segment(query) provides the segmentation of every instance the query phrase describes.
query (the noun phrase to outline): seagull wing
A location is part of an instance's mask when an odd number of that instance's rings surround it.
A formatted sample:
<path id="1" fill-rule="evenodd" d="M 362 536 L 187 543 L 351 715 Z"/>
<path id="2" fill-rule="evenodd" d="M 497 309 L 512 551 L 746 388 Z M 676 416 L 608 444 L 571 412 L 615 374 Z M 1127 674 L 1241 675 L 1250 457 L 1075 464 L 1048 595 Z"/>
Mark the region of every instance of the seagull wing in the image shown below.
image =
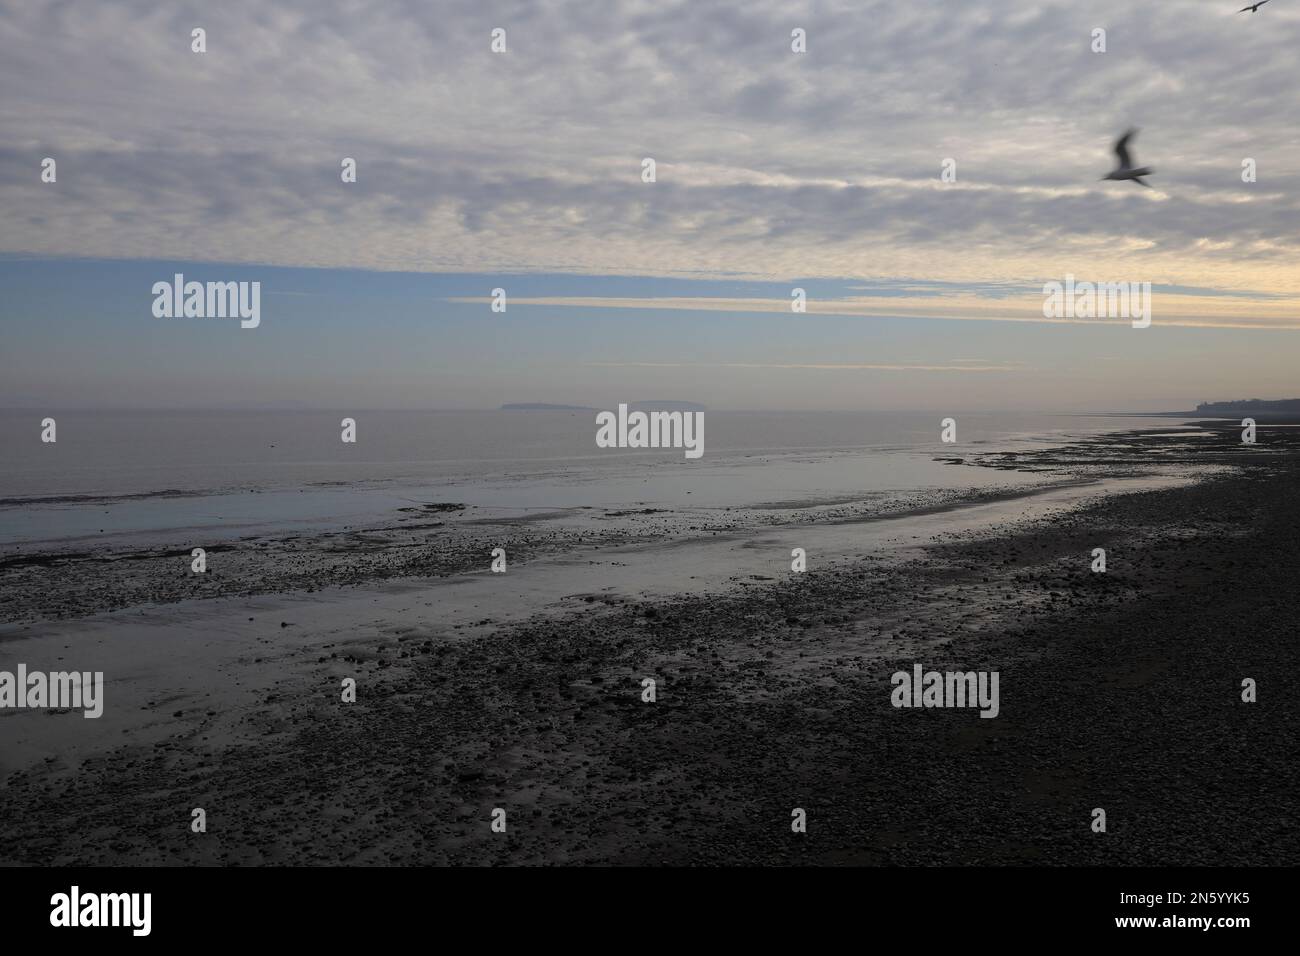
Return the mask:
<path id="1" fill-rule="evenodd" d="M 1137 129 L 1130 129 L 1116 142 L 1114 150 L 1118 157 L 1121 168 L 1131 168 L 1133 165 L 1128 147 L 1129 140 L 1136 134 Z"/>

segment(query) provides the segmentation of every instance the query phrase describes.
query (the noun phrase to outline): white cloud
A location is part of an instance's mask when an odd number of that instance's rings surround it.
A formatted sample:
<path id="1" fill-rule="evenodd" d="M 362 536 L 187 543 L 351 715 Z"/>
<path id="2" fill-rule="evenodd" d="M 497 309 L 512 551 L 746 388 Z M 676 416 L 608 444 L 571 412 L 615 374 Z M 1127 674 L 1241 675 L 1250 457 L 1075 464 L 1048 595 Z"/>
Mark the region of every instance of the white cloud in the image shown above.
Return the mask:
<path id="1" fill-rule="evenodd" d="M 432 271 L 536 270 L 659 275 L 749 273 L 765 276 L 921 276 L 965 282 L 1064 274 L 1083 259 L 1113 277 L 1239 289 L 1261 286 L 1300 294 L 1300 136 L 1293 68 L 1300 12 L 1281 7 L 1246 23 L 1206 3 L 1049 2 L 1021 8 L 990 0 L 939 3 L 851 2 L 497 2 L 361 5 L 340 0 L 189 8 L 140 2 L 10 3 L 0 6 L 0 130 L 0 251 L 33 254 L 179 258 Z M 1143 126 L 1136 155 L 1156 168 L 1156 191 L 1096 180 L 1108 166 L 1110 139 L 1130 122 Z M 511 53 L 491 55 L 487 33 L 497 25 L 507 28 Z M 942 158 L 956 158 L 959 182 L 946 189 L 937 180 Z M 58 184 L 39 183 L 40 157 L 59 158 Z M 788 52 L 791 25 L 808 29 L 809 53 Z M 1089 32 L 1106 25 L 1111 53 L 1089 53 Z M 189 53 L 189 30 L 207 28 L 209 53 Z M 359 183 L 339 182 L 341 157 L 358 159 Z M 657 184 L 639 182 L 641 157 L 660 162 Z M 1259 161 L 1259 183 L 1239 182 L 1245 155 Z"/>

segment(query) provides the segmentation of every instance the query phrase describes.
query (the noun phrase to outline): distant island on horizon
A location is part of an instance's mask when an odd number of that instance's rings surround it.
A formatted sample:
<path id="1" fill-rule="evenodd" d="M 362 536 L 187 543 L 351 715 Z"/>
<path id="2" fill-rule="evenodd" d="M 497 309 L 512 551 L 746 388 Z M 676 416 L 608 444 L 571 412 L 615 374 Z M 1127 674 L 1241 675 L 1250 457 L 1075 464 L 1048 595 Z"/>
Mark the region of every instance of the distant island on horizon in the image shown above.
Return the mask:
<path id="1" fill-rule="evenodd" d="M 707 411 L 707 406 L 697 403 L 672 400 L 653 400 L 625 403 L 630 410 L 639 411 Z M 508 403 L 500 406 L 500 410 L 539 411 L 598 411 L 603 410 L 592 406 L 540 403 Z"/>

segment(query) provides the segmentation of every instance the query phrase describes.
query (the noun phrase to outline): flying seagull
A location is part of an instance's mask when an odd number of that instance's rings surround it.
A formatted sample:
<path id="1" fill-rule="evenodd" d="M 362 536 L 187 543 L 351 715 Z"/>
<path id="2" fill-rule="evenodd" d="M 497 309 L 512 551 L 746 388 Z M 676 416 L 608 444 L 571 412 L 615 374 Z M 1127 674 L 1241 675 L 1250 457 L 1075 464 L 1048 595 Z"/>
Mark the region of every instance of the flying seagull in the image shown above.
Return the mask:
<path id="1" fill-rule="evenodd" d="M 1153 169 L 1146 167 L 1134 167 L 1128 143 L 1136 135 L 1137 129 L 1131 128 L 1115 143 L 1114 150 L 1118 158 L 1117 168 L 1102 179 L 1107 180 L 1133 180 L 1149 188 L 1150 184 L 1142 177 L 1153 174 Z"/>
<path id="2" fill-rule="evenodd" d="M 1270 1 L 1268 0 L 1258 0 L 1260 1 L 1252 5 L 1245 7 L 1237 12 L 1256 12 L 1260 6 Z"/>

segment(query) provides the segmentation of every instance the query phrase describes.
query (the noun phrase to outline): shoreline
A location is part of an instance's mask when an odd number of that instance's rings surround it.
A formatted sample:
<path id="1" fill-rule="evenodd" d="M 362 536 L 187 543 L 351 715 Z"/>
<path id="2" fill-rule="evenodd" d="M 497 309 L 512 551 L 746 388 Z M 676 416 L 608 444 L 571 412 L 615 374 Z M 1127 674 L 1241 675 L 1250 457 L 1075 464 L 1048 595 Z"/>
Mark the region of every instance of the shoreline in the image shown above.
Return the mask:
<path id="1" fill-rule="evenodd" d="M 191 600 L 317 590 L 332 586 L 375 586 L 394 579 L 426 580 L 487 570 L 494 548 L 505 548 L 511 567 L 531 560 L 603 548 L 670 542 L 684 545 L 710 537 L 873 520 L 887 521 L 1038 496 L 1062 488 L 1158 476 L 1183 478 L 1211 467 L 1199 457 L 1176 455 L 1188 436 L 1144 444 L 1135 452 L 1124 431 L 1013 451 L 969 449 L 964 455 L 921 455 L 952 473 L 950 487 L 812 494 L 796 500 L 752 500 L 745 504 L 724 504 L 703 498 L 694 505 L 664 506 L 656 502 L 621 500 L 617 504 L 511 506 L 475 504 L 456 497 L 427 501 L 438 485 L 422 492 L 383 492 L 371 500 L 334 491 L 344 505 L 329 522 L 291 511 L 270 521 L 249 516 L 242 524 L 229 515 L 217 525 L 114 532 L 108 517 L 110 534 L 67 536 L 52 540 L 10 541 L 0 547 L 0 636 L 9 627 Z M 294 508 L 303 495 L 269 491 L 250 496 L 266 501 L 262 508 Z M 210 559 L 206 574 L 189 574 L 190 553 L 202 547 Z M 1107 462 L 1097 456 L 1102 447 L 1115 450 Z M 193 499 L 193 495 L 168 492 L 168 498 Z M 763 464 L 743 467 L 762 472 Z"/>
<path id="2" fill-rule="evenodd" d="M 1300 565 L 1300 514 L 1288 490 L 1300 467 L 1290 441 L 1267 456 L 1233 446 L 1230 428 L 1204 450 L 1210 474 L 1170 488 L 1049 503 L 1029 522 L 1005 510 L 978 532 L 958 521 L 887 556 L 868 552 L 800 574 L 766 573 L 715 591 L 651 595 L 577 589 L 543 615 L 509 613 L 492 588 L 526 580 L 512 573 L 426 582 L 394 581 L 291 598 L 231 597 L 65 622 L 109 659 L 144 664 L 134 683 L 148 698 L 125 725 L 31 712 L 2 719 L 40 722 L 45 745 L 72 758 L 32 758 L 5 777 L 14 812 L 5 823 L 6 863 L 1029 863 L 1285 863 L 1295 856 L 1294 731 L 1284 719 L 1296 689 L 1293 615 L 1275 613 L 1270 592 Z M 917 662 L 936 669 L 998 669 L 1002 675 L 1002 713 L 991 721 L 966 711 L 892 709 L 888 676 Z M 1079 469 L 1079 458 L 1113 462 L 1122 447 L 1160 447 L 1131 435 L 1017 459 L 1022 467 Z M 167 619 L 192 610 L 199 620 L 224 601 L 228 618 L 180 653 L 157 654 L 159 637 L 198 633 Z M 445 594 L 459 586 L 478 591 L 461 601 L 462 627 L 446 624 Z M 1240 674 L 1259 680 L 1260 703 L 1241 705 L 1234 687 Z M 486 824 L 493 806 L 510 811 L 510 837 L 497 839 Z M 792 839 L 788 815 L 792 806 L 808 809 L 809 833 Z M 187 832 L 191 806 L 208 809 L 209 834 Z M 336 692 L 343 676 L 358 680 L 358 703 L 342 705 Z M 6 659 L 37 642 L 6 627 Z M 1088 812 L 1107 806 L 1111 832 L 1091 834 Z M 1107 574 L 1087 572 L 1091 547 L 1108 548 Z M 658 701 L 640 701 L 643 676 L 659 680 Z M 741 542 L 778 550 L 767 527 Z M 1221 580 L 1225 566 L 1247 572 L 1236 587 Z M 287 614 L 318 604 L 318 620 Z M 81 724 L 103 724 L 89 741 Z"/>

